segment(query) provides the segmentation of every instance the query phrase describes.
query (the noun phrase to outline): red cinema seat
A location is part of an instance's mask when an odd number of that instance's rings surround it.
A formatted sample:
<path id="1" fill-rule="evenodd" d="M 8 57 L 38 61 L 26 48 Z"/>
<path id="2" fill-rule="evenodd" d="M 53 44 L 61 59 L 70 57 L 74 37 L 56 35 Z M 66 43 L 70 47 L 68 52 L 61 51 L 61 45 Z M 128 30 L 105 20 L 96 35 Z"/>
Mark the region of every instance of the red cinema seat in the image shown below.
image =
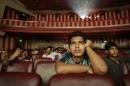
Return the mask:
<path id="1" fill-rule="evenodd" d="M 53 62 L 49 61 L 44 61 L 46 62 L 38 62 L 36 65 L 36 67 L 35 72 L 41 76 L 43 84 L 43 86 L 47 86 L 48 84 L 48 82 L 51 76 L 54 76 L 52 75 L 56 74 L 55 69 L 55 62 L 51 61 Z"/>
<path id="2" fill-rule="evenodd" d="M 8 64 L 7 71 L 8 72 L 28 72 L 28 73 L 32 72 L 33 68 L 33 63 L 30 61 L 21 61 L 13 63 L 9 65 Z"/>
<path id="3" fill-rule="evenodd" d="M 41 86 L 41 79 L 39 75 L 33 73 L 29 73 L 17 72 L 0 72 L 0 86 Z"/>
<path id="4" fill-rule="evenodd" d="M 106 76 L 102 76 L 91 74 L 91 75 L 83 73 L 82 74 L 78 73 L 76 74 L 59 74 L 52 76 L 50 80 L 49 81 L 49 86 L 114 86 L 114 83 L 111 78 Z"/>
<path id="5" fill-rule="evenodd" d="M 52 61 L 52 58 L 36 58 L 34 62 L 34 68 L 38 62 L 41 62 Z"/>
<path id="6" fill-rule="evenodd" d="M 124 75 L 122 80 L 123 86 L 130 86 L 130 74 L 126 75 Z"/>
<path id="7" fill-rule="evenodd" d="M 2 62 L 0 62 L 0 72 L 2 69 Z"/>

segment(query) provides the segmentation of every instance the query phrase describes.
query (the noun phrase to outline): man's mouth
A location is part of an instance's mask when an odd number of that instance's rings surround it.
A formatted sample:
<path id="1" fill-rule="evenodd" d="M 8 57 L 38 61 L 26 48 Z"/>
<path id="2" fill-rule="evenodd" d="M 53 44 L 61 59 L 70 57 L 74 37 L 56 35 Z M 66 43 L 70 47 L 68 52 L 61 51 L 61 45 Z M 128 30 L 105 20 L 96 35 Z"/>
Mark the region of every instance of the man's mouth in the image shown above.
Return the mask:
<path id="1" fill-rule="evenodd" d="M 75 50 L 76 53 L 79 53 L 81 51 L 79 50 Z"/>

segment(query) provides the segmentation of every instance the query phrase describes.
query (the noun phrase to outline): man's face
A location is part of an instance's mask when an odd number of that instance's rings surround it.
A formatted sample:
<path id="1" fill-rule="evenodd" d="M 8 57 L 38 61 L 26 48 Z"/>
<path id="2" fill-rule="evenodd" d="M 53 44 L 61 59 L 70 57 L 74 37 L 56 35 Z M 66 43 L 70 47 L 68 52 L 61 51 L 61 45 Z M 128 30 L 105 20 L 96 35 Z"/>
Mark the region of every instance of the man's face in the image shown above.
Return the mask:
<path id="1" fill-rule="evenodd" d="M 118 48 L 114 46 L 113 46 L 109 48 L 108 53 L 110 56 L 114 57 L 118 56 L 119 52 L 118 54 Z"/>
<path id="2" fill-rule="evenodd" d="M 47 53 L 48 53 L 52 52 L 51 48 L 47 48 Z"/>
<path id="3" fill-rule="evenodd" d="M 74 57 L 82 57 L 84 55 L 85 49 L 85 42 L 81 36 L 75 36 L 77 37 L 73 37 L 71 40 L 70 45 L 70 51 Z"/>

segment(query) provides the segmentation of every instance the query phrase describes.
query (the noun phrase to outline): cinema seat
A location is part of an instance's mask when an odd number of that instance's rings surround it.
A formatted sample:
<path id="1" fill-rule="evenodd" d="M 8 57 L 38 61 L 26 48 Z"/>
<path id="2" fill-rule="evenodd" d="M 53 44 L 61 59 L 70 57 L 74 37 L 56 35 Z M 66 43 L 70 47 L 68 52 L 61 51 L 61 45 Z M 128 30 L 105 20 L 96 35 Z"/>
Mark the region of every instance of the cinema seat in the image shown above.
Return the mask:
<path id="1" fill-rule="evenodd" d="M 0 62 L 0 72 L 2 68 L 2 62 Z"/>
<path id="2" fill-rule="evenodd" d="M 79 73 L 77 74 L 59 74 L 52 76 L 50 80 L 49 81 L 49 86 L 114 86 L 114 83 L 110 77 L 105 76 L 101 76 L 93 74 L 89 75 L 90 74 L 82 73 L 83 74 Z"/>
<path id="3" fill-rule="evenodd" d="M 123 86 L 130 86 L 130 74 L 126 75 L 124 75 L 122 79 Z"/>
<path id="4" fill-rule="evenodd" d="M 38 62 L 36 65 L 35 73 L 39 74 L 41 76 L 43 84 L 43 86 L 47 86 L 48 84 L 48 82 L 51 76 L 54 76 L 52 75 L 56 74 L 55 69 L 55 62 L 51 61 L 47 61 L 43 62 Z"/>
<path id="5" fill-rule="evenodd" d="M 30 61 L 21 61 L 13 63 L 9 65 L 8 64 L 7 71 L 8 72 L 28 72 L 28 73 L 32 72 L 33 68 L 33 63 Z"/>
<path id="6" fill-rule="evenodd" d="M 34 62 L 34 67 L 36 67 L 36 65 L 39 61 L 40 62 L 52 61 L 52 58 L 36 58 Z"/>
<path id="7" fill-rule="evenodd" d="M 126 75 L 130 73 L 130 63 L 128 62 L 122 64 L 123 66 L 123 71 L 124 75 Z"/>
<path id="8" fill-rule="evenodd" d="M 39 75 L 33 73 L 29 73 L 17 72 L 0 72 L 0 86 L 41 86 L 41 79 Z"/>

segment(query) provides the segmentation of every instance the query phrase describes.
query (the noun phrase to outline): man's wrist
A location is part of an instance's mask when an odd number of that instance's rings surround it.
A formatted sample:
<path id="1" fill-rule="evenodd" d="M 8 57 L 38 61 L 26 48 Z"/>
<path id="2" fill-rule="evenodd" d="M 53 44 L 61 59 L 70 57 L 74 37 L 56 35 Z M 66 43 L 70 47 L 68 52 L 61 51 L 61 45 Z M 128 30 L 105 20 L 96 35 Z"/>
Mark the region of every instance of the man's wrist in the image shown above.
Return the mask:
<path id="1" fill-rule="evenodd" d="M 87 46 L 85 47 L 86 49 L 91 48 L 91 46 Z"/>
<path id="2" fill-rule="evenodd" d="M 86 70 L 87 74 L 90 68 L 89 66 L 86 66 Z"/>
<path id="3" fill-rule="evenodd" d="M 92 47 L 90 46 L 84 46 L 87 48 L 88 47 Z"/>

